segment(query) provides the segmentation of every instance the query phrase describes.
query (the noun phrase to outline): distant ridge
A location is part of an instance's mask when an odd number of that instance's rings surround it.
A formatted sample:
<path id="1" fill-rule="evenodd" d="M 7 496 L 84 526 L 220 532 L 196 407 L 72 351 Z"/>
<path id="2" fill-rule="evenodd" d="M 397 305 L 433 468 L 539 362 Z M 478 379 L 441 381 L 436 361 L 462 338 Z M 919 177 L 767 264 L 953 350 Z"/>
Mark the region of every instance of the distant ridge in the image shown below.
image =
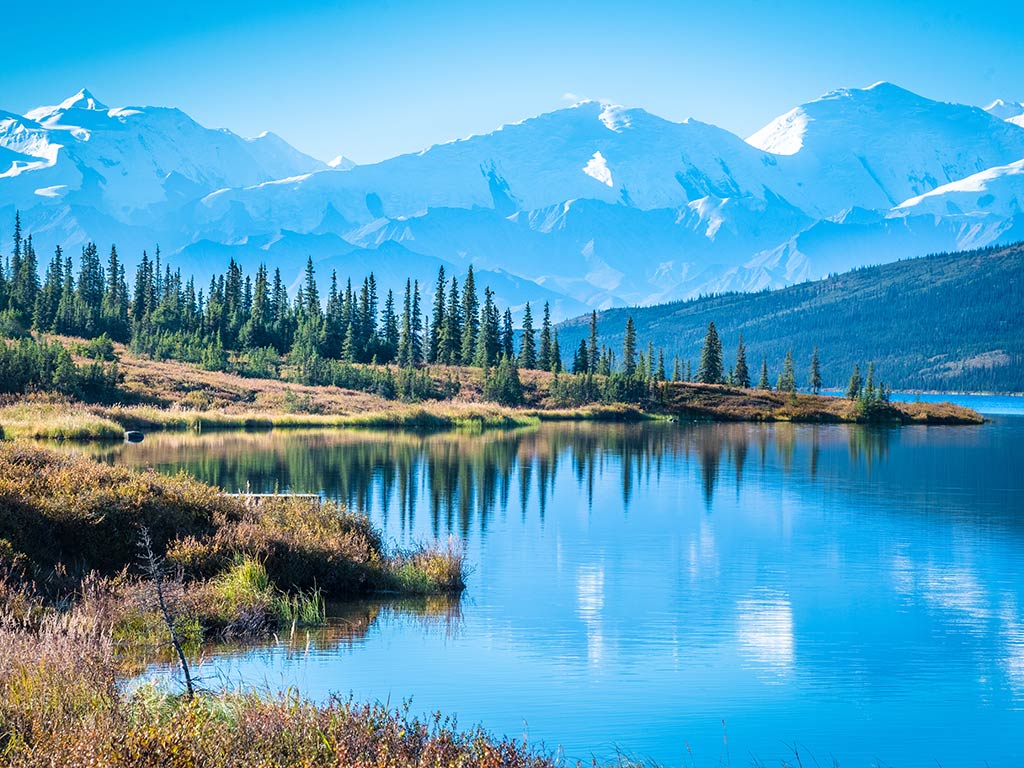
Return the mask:
<path id="1" fill-rule="evenodd" d="M 798 383 L 806 387 L 807 371 L 814 347 L 819 346 L 824 383 L 827 387 L 844 388 L 854 365 L 875 362 L 879 377 L 895 388 L 949 391 L 1024 392 L 1024 241 L 1009 246 L 933 255 L 877 266 L 865 267 L 818 281 L 757 293 L 732 293 L 648 307 L 610 310 L 599 314 L 598 328 L 603 343 L 619 348 L 627 316 L 633 316 L 638 336 L 664 348 L 668 361 L 677 354 L 696 365 L 707 324 L 713 321 L 722 337 L 727 365 L 734 358 L 737 339 L 742 332 L 751 371 L 759 371 L 763 357 L 767 356 L 773 385 L 787 350 L 792 349 L 797 363 Z M 559 330 L 563 349 L 572 350 L 587 331 L 588 316 L 563 323 Z"/>

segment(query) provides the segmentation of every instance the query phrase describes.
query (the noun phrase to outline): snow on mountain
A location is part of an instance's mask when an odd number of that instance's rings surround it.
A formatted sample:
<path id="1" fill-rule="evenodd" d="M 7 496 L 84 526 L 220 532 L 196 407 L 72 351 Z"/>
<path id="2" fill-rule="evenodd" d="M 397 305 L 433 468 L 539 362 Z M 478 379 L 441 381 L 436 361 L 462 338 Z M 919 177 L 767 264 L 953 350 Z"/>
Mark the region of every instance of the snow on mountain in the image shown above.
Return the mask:
<path id="1" fill-rule="evenodd" d="M 639 110 L 586 102 L 503 127 L 491 133 L 437 145 L 423 151 L 352 169 L 344 174 L 323 172 L 239 190 L 218 191 L 203 200 L 208 220 L 215 220 L 237 202 L 256 220 L 272 217 L 292 229 L 312 228 L 328 202 L 347 219 L 363 223 L 382 217 L 414 216 L 437 207 L 489 208 L 506 215 L 584 198 L 648 209 L 675 207 L 707 195 L 764 197 L 765 187 L 787 190 L 792 186 L 776 169 L 774 159 L 720 128 L 693 120 L 677 124 Z"/>
<path id="2" fill-rule="evenodd" d="M 994 217 L 1003 220 L 1024 212 L 1024 158 L 1008 165 L 990 168 L 966 178 L 955 181 L 903 202 L 893 212 L 919 215 L 926 213 L 939 217 L 968 215 Z"/>
<path id="3" fill-rule="evenodd" d="M 1008 102 L 1001 99 L 997 99 L 983 109 L 999 119 L 1006 120 L 1024 115 L 1024 102 Z"/>
<path id="4" fill-rule="evenodd" d="M 127 224 L 153 221 L 155 209 L 179 206 L 220 188 L 243 186 L 326 167 L 269 133 L 248 141 L 226 130 L 213 130 L 202 127 L 180 110 L 156 107 L 109 108 L 84 89 L 57 105 L 39 107 L 22 116 L 0 113 L 0 147 L 32 158 L 22 167 L 0 191 L 4 202 L 10 201 L 26 212 L 31 221 L 33 207 L 60 205 L 93 208 Z"/>
<path id="5" fill-rule="evenodd" d="M 159 242 L 171 261 L 203 281 L 233 258 L 252 270 L 259 262 L 280 268 L 287 282 L 295 281 L 310 256 L 324 280 L 333 271 L 356 280 L 374 270 L 380 284 L 402 289 L 406 274 L 431 284 L 440 265 L 461 277 L 471 262 L 509 306 L 549 301 L 558 316 L 599 308 L 674 300 L 708 292 L 776 287 L 869 263 L 1024 238 L 1024 105 L 1000 102 L 981 108 L 932 101 L 886 82 L 866 88 L 832 91 L 777 118 L 746 140 L 700 120 L 671 122 L 639 109 L 587 102 L 370 165 L 356 165 L 342 155 L 326 165 L 302 153 L 271 132 L 247 140 L 229 131 L 204 128 L 178 109 L 157 107 L 109 108 L 86 90 L 23 115 L 0 111 L 0 225 L 18 209 L 40 248 L 115 242 L 129 261 Z"/>
<path id="6" fill-rule="evenodd" d="M 339 155 L 327 163 L 329 167 L 339 170 L 350 170 L 358 165 L 355 162 L 343 155 Z"/>
<path id="7" fill-rule="evenodd" d="M 863 89 L 834 90 L 777 118 L 748 139 L 752 146 L 781 156 L 778 165 L 813 188 L 812 199 L 805 210 L 827 217 L 853 205 L 880 210 L 896 206 L 899 202 L 986 169 L 1024 158 L 1024 131 L 979 108 L 930 100 L 884 81 Z"/>

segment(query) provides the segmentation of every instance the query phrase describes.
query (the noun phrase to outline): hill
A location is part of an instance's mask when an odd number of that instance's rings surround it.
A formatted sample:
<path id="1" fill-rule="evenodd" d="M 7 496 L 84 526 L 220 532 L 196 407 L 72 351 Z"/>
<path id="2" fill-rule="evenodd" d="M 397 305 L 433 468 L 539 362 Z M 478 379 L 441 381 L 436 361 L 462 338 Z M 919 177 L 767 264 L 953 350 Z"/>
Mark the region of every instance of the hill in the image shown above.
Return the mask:
<path id="1" fill-rule="evenodd" d="M 797 365 L 798 384 L 803 388 L 814 347 L 819 347 L 825 387 L 844 388 L 855 363 L 875 362 L 881 379 L 895 388 L 949 391 L 1024 391 L 1024 242 L 1009 246 L 940 254 L 860 269 L 787 288 L 750 293 L 731 293 L 648 307 L 610 310 L 598 314 L 598 328 L 602 343 L 619 349 L 628 315 L 635 320 L 638 338 L 663 348 L 669 362 L 676 354 L 696 366 L 707 324 L 714 321 L 723 341 L 727 366 L 733 362 L 738 337 L 742 333 L 753 378 L 766 356 L 773 384 L 787 350 L 792 349 Z M 561 349 L 572 351 L 587 332 L 587 316 L 560 325 Z"/>

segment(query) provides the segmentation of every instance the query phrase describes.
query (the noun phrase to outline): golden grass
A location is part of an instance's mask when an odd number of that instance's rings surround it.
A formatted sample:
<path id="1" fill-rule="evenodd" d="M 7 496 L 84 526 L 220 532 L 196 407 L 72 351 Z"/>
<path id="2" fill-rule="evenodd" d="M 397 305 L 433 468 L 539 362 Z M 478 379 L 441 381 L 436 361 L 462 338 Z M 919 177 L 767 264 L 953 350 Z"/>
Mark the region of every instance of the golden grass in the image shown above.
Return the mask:
<path id="1" fill-rule="evenodd" d="M 98 440 L 121 439 L 125 429 L 116 422 L 85 407 L 74 407 L 65 402 L 25 400 L 21 402 L 0 407 L 0 429 L 7 438 L 19 438 L 69 440 Z"/>

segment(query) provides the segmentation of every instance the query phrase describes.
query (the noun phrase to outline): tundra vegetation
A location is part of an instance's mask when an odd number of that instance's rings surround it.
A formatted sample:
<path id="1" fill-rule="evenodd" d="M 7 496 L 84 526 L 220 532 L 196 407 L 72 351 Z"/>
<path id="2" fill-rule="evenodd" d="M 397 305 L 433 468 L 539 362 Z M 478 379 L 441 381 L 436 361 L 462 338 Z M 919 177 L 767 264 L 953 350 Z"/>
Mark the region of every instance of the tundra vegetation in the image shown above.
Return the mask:
<path id="1" fill-rule="evenodd" d="M 315 498 L 232 496 L 193 480 L 119 468 L 15 441 L 0 443 L 0 765 L 239 765 L 434 764 L 539 764 L 543 761 L 516 744 L 495 742 L 479 732 L 458 732 L 447 720 L 416 721 L 405 712 L 335 700 L 320 708 L 298 698 L 182 692 L 125 686 L 122 679 L 148 661 L 169 659 L 169 639 L 185 659 L 213 637 L 243 641 L 325 622 L 325 600 L 374 595 L 456 595 L 463 589 L 464 567 L 460 546 L 454 540 L 405 552 L 388 552 L 367 518 Z"/>

